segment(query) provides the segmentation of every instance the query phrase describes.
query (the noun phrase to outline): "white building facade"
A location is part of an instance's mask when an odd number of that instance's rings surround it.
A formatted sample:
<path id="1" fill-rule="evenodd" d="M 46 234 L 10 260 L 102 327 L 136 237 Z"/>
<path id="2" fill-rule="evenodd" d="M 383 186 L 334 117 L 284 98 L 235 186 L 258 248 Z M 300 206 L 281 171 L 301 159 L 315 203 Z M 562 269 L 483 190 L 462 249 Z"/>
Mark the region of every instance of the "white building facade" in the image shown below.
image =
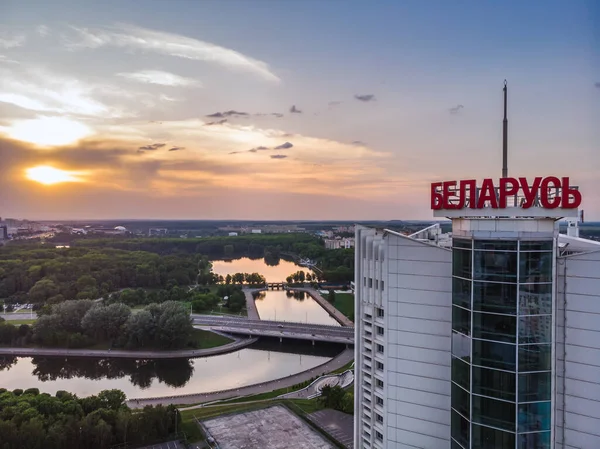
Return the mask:
<path id="1" fill-rule="evenodd" d="M 355 296 L 355 448 L 490 449 L 600 449 L 600 243 L 578 238 L 576 230 L 568 235 L 558 234 L 558 218 L 578 216 L 576 208 L 545 209 L 538 204 L 526 210 L 519 208 L 489 211 L 487 201 L 481 208 L 469 207 L 436 210 L 436 215 L 452 217 L 452 234 L 442 234 L 436 225 L 408 237 L 390 230 L 356 227 Z"/>

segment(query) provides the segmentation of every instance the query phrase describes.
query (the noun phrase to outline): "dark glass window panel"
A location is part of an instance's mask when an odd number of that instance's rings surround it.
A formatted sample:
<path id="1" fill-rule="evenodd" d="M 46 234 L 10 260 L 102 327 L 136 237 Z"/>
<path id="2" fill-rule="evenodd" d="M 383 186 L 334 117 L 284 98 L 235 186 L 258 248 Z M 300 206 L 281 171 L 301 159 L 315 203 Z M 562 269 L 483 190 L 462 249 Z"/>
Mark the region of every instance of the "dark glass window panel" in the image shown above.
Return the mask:
<path id="1" fill-rule="evenodd" d="M 520 246 L 520 251 L 553 251 L 553 240 L 548 241 L 521 241 Z"/>
<path id="2" fill-rule="evenodd" d="M 516 380 L 516 374 L 497 370 L 477 367 L 472 367 L 473 381 L 473 393 L 511 401 L 515 401 Z"/>
<path id="3" fill-rule="evenodd" d="M 519 404 L 518 409 L 518 432 L 546 431 L 551 429 L 551 401 L 546 402 L 540 402 L 524 404 Z"/>
<path id="4" fill-rule="evenodd" d="M 452 368 L 451 377 L 452 381 L 460 385 L 464 388 L 468 390 L 470 387 L 470 365 L 466 363 L 460 359 L 452 357 Z"/>
<path id="5" fill-rule="evenodd" d="M 518 449 L 551 449 L 551 432 L 549 431 L 547 432 L 534 433 L 522 434 L 518 435 Z"/>
<path id="6" fill-rule="evenodd" d="M 524 283 L 543 283 L 552 282 L 553 254 L 552 252 L 520 252 L 520 263 L 519 282 Z"/>
<path id="7" fill-rule="evenodd" d="M 473 339 L 473 365 L 478 365 L 491 368 L 495 368 L 510 371 L 515 371 L 516 363 L 516 356 L 515 345 L 503 343 L 491 342 Z"/>
<path id="8" fill-rule="evenodd" d="M 469 422 L 453 410 L 451 413 L 451 436 L 459 443 L 465 447 L 469 447 Z"/>
<path id="9" fill-rule="evenodd" d="M 454 383 L 452 383 L 451 390 L 451 403 L 452 407 L 465 417 L 470 419 L 470 397 L 469 393 Z"/>
<path id="10" fill-rule="evenodd" d="M 470 335 L 471 317 L 471 312 L 460 307 L 454 306 L 452 308 L 452 329 L 463 334 Z"/>
<path id="11" fill-rule="evenodd" d="M 551 368 L 551 345 L 523 345 L 519 346 L 519 372 L 534 371 L 549 371 Z"/>
<path id="12" fill-rule="evenodd" d="M 452 354 L 459 358 L 464 358 L 469 359 L 471 354 L 471 341 L 470 337 L 464 335 L 456 332 L 452 332 Z"/>
<path id="13" fill-rule="evenodd" d="M 493 240 L 474 240 L 474 248 L 483 250 L 504 251 L 517 251 L 517 241 Z"/>
<path id="14" fill-rule="evenodd" d="M 514 403 L 501 401 L 474 395 L 472 397 L 472 422 L 480 424 L 489 425 L 498 428 L 511 431 L 515 431 L 515 418 L 516 412 Z"/>
<path id="15" fill-rule="evenodd" d="M 536 316 L 519 316 L 519 344 L 528 343 L 552 343 L 552 315 L 538 315 Z"/>
<path id="16" fill-rule="evenodd" d="M 519 377 L 519 391 L 518 398 L 519 402 L 547 401 L 551 399 L 551 372 L 547 372 L 520 374 Z"/>
<path id="17" fill-rule="evenodd" d="M 519 292 L 519 315 L 552 314 L 552 286 L 551 282 L 546 284 L 521 284 Z"/>
<path id="18" fill-rule="evenodd" d="M 473 282 L 473 310 L 485 312 L 500 313 L 515 315 L 517 311 L 517 286 L 514 284 L 507 284 L 480 282 Z"/>
<path id="19" fill-rule="evenodd" d="M 470 309 L 471 307 L 471 287 L 472 283 L 471 281 L 458 278 L 454 277 L 453 280 L 452 303 Z"/>
<path id="20" fill-rule="evenodd" d="M 452 250 L 453 256 L 453 275 L 461 277 L 470 279 L 472 275 L 472 252 L 467 250 L 455 249 Z"/>
<path id="21" fill-rule="evenodd" d="M 515 447 L 515 435 L 510 433 L 486 427 L 473 424 L 472 428 L 473 430 L 473 434 L 472 449 L 511 448 L 511 449 Z"/>
<path id="22" fill-rule="evenodd" d="M 473 337 L 476 338 L 512 343 L 516 343 L 516 317 L 513 315 L 499 315 L 484 313 L 474 312 L 472 316 L 473 322 Z"/>
<path id="23" fill-rule="evenodd" d="M 514 252 L 498 251 L 475 251 L 474 256 L 473 278 L 477 280 L 500 282 L 506 282 L 515 283 L 517 278 L 517 267 L 518 253 Z"/>
<path id="24" fill-rule="evenodd" d="M 457 248 L 466 249 L 470 250 L 472 247 L 472 241 L 467 239 L 462 239 L 454 238 L 453 241 L 453 247 Z"/>
<path id="25" fill-rule="evenodd" d="M 451 449 L 466 449 L 462 447 L 464 446 L 459 445 L 455 440 L 454 440 L 452 440 L 451 443 Z"/>

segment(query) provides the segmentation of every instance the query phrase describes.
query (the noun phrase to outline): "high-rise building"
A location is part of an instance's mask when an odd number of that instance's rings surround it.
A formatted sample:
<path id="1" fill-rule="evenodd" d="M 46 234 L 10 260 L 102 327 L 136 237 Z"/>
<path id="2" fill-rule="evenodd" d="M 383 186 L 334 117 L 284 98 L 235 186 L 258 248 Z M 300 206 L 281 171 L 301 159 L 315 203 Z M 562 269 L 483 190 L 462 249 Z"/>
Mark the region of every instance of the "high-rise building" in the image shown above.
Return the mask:
<path id="1" fill-rule="evenodd" d="M 481 189 L 471 181 L 432 184 L 432 207 L 436 216 L 452 218 L 452 232 L 443 235 L 438 224 L 408 236 L 390 230 L 356 227 L 355 254 L 355 448 L 500 449 L 600 449 L 600 243 L 578 237 L 576 224 L 581 194 L 564 178 L 536 178 L 530 186 L 525 179 L 503 178 L 496 189 L 491 180 L 484 180 Z M 567 217 L 572 222 L 567 235 L 558 233 L 558 220 Z"/>

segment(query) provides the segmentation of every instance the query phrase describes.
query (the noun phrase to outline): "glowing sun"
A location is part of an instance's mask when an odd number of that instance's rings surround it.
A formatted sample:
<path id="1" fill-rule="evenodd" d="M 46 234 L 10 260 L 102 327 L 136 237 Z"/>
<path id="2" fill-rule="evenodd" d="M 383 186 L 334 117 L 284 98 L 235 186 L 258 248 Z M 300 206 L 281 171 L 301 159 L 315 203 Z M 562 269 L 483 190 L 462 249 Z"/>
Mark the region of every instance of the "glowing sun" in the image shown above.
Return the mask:
<path id="1" fill-rule="evenodd" d="M 30 180 L 46 185 L 49 185 L 66 182 L 81 182 L 82 180 L 79 176 L 85 173 L 81 172 L 69 171 L 59 169 L 49 166 L 36 166 L 26 170 L 26 177 Z"/>
<path id="2" fill-rule="evenodd" d="M 69 144 L 77 141 L 91 134 L 91 130 L 84 124 L 64 118 L 56 117 L 41 117 L 36 119 L 24 120 L 17 122 L 8 128 L 8 135 L 14 139 L 44 146 L 56 146 Z"/>

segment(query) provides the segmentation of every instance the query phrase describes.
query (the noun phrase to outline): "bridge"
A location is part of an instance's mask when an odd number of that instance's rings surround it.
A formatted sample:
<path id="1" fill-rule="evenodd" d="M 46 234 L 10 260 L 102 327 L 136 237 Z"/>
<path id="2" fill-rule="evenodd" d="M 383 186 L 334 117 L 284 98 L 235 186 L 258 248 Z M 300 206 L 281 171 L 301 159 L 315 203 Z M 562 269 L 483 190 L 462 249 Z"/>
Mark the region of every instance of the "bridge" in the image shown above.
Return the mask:
<path id="1" fill-rule="evenodd" d="M 242 335 L 256 337 L 268 337 L 279 338 L 281 342 L 284 339 L 291 339 L 326 342 L 331 342 L 352 345 L 354 344 L 354 327 L 348 327 L 302 323 L 261 320 L 254 320 L 245 318 L 225 317 L 206 315 L 193 315 L 194 325 L 198 326 L 207 327 L 222 332 L 237 335 Z"/>
<path id="2" fill-rule="evenodd" d="M 269 289 L 277 289 L 277 290 L 281 289 L 285 289 L 287 285 L 287 283 L 283 282 L 270 282 L 266 284 L 266 288 Z"/>

